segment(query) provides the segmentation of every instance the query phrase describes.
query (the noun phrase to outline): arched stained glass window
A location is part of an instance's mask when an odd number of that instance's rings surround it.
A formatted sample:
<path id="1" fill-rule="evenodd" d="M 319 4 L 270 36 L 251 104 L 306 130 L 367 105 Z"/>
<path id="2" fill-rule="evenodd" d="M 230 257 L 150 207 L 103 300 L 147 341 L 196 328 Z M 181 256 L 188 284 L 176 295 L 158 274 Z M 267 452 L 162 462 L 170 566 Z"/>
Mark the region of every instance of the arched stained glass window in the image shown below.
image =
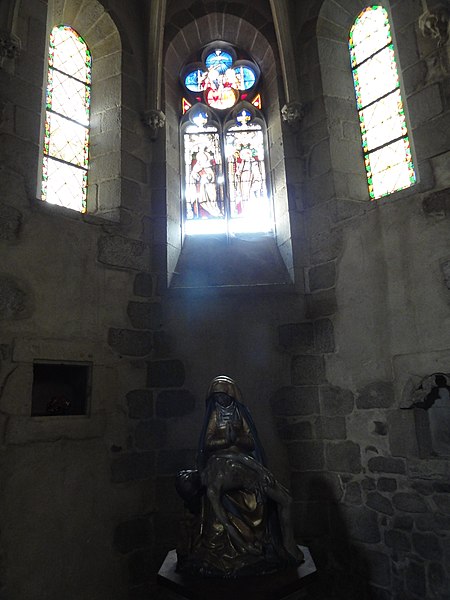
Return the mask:
<path id="1" fill-rule="evenodd" d="M 82 212 L 86 211 L 89 133 L 90 94 L 91 86 L 91 55 L 85 42 L 74 29 L 65 25 L 54 26 L 50 36 L 47 85 L 42 180 L 42 200 Z"/>
<path id="2" fill-rule="evenodd" d="M 265 163 L 266 149 L 265 123 L 261 111 L 261 95 L 257 90 L 259 70 L 256 64 L 246 59 L 237 60 L 234 49 L 218 44 L 208 47 L 203 53 L 201 62 L 189 64 L 183 71 L 181 77 L 187 98 L 183 98 L 182 143 L 184 157 L 184 194 L 185 230 L 187 234 L 267 232 L 273 230 L 273 216 Z"/>
<path id="3" fill-rule="evenodd" d="M 394 48 L 387 11 L 381 6 L 374 5 L 366 8 L 356 19 L 350 33 L 349 42 L 352 69 L 359 115 L 363 149 L 369 189 L 370 199 L 376 199 L 412 185 L 416 182 L 416 177 L 408 134 Z"/>

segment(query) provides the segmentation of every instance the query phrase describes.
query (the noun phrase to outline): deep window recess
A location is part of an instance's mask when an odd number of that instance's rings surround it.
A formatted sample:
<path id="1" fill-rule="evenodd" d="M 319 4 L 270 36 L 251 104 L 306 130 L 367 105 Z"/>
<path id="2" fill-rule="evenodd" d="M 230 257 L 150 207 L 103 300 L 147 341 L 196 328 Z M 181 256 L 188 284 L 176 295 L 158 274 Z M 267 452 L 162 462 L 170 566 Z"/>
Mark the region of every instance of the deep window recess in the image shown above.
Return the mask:
<path id="1" fill-rule="evenodd" d="M 362 139 L 363 150 L 370 197 L 376 199 L 413 185 L 416 181 L 416 177 L 408 134 L 395 53 L 387 11 L 381 6 L 373 5 L 363 10 L 355 21 L 350 33 L 349 42 L 351 61 Z"/>
<path id="2" fill-rule="evenodd" d="M 266 165 L 267 146 L 265 121 L 261 109 L 262 102 L 258 87 L 260 72 L 256 64 L 246 59 L 236 60 L 235 49 L 216 42 L 204 50 L 201 61 L 187 65 L 182 71 L 181 79 L 185 92 L 182 102 L 181 142 L 184 173 L 182 182 L 184 225 L 186 235 L 217 233 L 244 233 L 271 232 L 273 228 L 273 211 Z"/>
<path id="3" fill-rule="evenodd" d="M 82 212 L 86 211 L 87 180 L 88 168 L 90 99 L 91 87 L 91 54 L 84 41 L 75 30 L 66 25 L 60 25 L 53 28 L 50 36 L 46 96 L 46 103 L 41 196 L 42 200 Z"/>
<path id="4" fill-rule="evenodd" d="M 69 363 L 62 363 L 50 362 L 34 362 L 33 369 L 32 402 L 31 416 L 40 416 L 85 415 L 88 409 L 88 400 L 90 393 L 91 371 L 91 364 Z"/>

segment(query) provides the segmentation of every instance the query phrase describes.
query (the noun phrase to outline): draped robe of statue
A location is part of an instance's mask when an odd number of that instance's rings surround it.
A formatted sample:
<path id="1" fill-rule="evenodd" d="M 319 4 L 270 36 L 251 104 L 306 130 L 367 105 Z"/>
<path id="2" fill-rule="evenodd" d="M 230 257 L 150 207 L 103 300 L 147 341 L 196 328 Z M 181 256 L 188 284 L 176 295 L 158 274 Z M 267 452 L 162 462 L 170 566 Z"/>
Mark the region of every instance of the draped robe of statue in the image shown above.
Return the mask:
<path id="1" fill-rule="evenodd" d="M 284 487 L 278 483 L 267 468 L 264 453 L 250 412 L 240 400 L 242 395 L 234 381 L 221 375 L 213 380 L 208 394 L 204 422 L 199 441 L 198 458 L 198 469 L 194 471 L 182 471 L 177 477 L 177 488 L 189 511 L 184 536 L 177 549 L 179 571 L 206 576 L 234 577 L 242 575 L 271 572 L 284 567 L 300 564 L 302 557 L 294 541 L 290 521 L 290 495 Z"/>

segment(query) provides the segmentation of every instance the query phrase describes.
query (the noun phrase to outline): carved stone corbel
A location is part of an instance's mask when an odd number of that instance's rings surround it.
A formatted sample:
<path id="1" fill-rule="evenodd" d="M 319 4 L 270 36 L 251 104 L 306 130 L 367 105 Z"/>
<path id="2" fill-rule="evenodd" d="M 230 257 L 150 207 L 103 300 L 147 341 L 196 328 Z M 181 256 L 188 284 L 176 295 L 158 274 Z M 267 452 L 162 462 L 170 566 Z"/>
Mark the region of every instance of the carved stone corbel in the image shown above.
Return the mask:
<path id="1" fill-rule="evenodd" d="M 304 115 L 304 106 L 301 102 L 296 101 L 285 104 L 281 110 L 282 120 L 290 126 L 294 128 L 298 127 Z"/>
<path id="2" fill-rule="evenodd" d="M 158 136 L 159 130 L 165 127 L 166 117 L 163 111 L 158 109 L 152 109 L 145 112 L 144 118 L 144 123 L 149 127 L 150 131 L 150 137 L 152 141 L 156 140 Z"/>
<path id="3" fill-rule="evenodd" d="M 424 11 L 419 20 L 419 28 L 423 37 L 428 41 L 428 49 L 424 53 L 428 71 L 427 82 L 437 81 L 442 80 L 450 74 L 450 9 L 447 4 L 440 2 L 430 10 L 424 3 Z"/>
<path id="4" fill-rule="evenodd" d="M 21 49 L 21 42 L 19 38 L 15 35 L 6 31 L 0 31 L 0 67 L 2 67 L 6 59 L 14 59 L 18 57 L 20 53 Z"/>

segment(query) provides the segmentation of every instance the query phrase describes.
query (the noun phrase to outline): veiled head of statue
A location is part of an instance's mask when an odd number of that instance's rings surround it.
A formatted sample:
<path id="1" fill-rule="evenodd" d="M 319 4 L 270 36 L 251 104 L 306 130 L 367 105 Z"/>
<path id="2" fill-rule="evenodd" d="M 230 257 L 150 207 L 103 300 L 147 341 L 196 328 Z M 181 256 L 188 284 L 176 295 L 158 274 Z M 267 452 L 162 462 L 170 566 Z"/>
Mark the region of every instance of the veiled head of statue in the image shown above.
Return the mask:
<path id="1" fill-rule="evenodd" d="M 210 384 L 207 396 L 209 398 L 213 394 L 225 394 L 231 398 L 240 402 L 242 402 L 242 395 L 240 390 L 234 380 L 227 376 L 222 375 L 214 378 Z M 217 396 L 218 401 L 220 396 Z"/>

